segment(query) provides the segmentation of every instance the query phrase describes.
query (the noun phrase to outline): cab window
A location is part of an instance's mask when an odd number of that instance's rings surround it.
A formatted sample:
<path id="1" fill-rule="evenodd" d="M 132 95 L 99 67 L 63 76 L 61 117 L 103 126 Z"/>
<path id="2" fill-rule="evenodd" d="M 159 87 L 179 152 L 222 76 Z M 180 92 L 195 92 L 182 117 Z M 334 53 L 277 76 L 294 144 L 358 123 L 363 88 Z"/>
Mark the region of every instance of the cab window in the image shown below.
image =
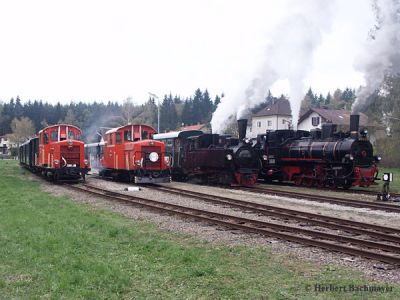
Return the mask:
<path id="1" fill-rule="evenodd" d="M 54 130 L 52 131 L 51 132 L 51 141 L 58 141 L 58 131 Z"/>
<path id="2" fill-rule="evenodd" d="M 48 135 L 49 134 L 45 133 L 43 135 L 43 142 L 44 144 L 48 144 Z"/>
<path id="3" fill-rule="evenodd" d="M 112 145 L 113 143 L 113 134 L 110 134 L 109 137 L 109 144 Z"/>
<path id="4" fill-rule="evenodd" d="M 74 132 L 73 131 L 69 131 L 68 134 L 68 138 L 71 140 L 75 139 L 74 138 Z"/>
<path id="5" fill-rule="evenodd" d="M 124 140 L 127 141 L 132 141 L 131 132 L 130 130 L 125 130 L 124 133 Z"/>
<path id="6" fill-rule="evenodd" d="M 121 133 L 117 132 L 116 135 L 116 144 L 121 144 L 122 142 Z"/>
<path id="7" fill-rule="evenodd" d="M 76 135 L 76 140 L 81 140 L 81 135 L 82 134 L 78 133 Z"/>
<path id="8" fill-rule="evenodd" d="M 142 131 L 142 139 L 148 139 L 148 131 Z"/>

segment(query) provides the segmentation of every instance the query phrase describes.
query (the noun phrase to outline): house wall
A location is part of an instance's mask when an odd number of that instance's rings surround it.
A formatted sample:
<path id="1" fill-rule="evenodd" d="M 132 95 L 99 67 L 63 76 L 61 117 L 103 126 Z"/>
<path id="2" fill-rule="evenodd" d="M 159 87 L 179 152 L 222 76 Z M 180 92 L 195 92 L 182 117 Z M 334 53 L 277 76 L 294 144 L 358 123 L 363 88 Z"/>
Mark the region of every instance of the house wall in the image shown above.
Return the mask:
<path id="1" fill-rule="evenodd" d="M 0 140 L 0 154 L 9 154 L 10 147 L 9 140 L 3 137 L 1 137 Z"/>
<path id="2" fill-rule="evenodd" d="M 290 121 L 293 119 L 289 116 L 284 116 L 272 115 L 274 116 L 269 116 L 253 117 L 252 120 L 251 130 L 252 131 L 248 130 L 246 136 L 249 138 L 253 138 L 257 137 L 258 134 L 265 134 L 266 130 L 271 130 L 288 129 L 289 125 L 288 121 Z"/>
<path id="3" fill-rule="evenodd" d="M 300 130 L 305 130 L 309 131 L 312 129 L 317 129 L 317 128 L 321 129 L 321 124 L 323 121 L 322 117 L 318 114 L 316 112 L 312 112 L 309 116 L 300 123 L 298 124 L 297 129 Z M 320 121 L 318 125 L 317 126 L 313 126 L 312 123 L 312 118 L 315 117 L 319 117 L 320 119 Z"/>

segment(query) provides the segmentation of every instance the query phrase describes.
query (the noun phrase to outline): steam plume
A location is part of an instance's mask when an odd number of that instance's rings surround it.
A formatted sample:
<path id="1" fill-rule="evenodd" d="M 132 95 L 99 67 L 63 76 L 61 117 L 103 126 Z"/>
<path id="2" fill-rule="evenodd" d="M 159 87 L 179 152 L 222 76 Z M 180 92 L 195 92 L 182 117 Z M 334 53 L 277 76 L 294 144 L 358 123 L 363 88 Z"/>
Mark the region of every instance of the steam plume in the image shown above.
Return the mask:
<path id="1" fill-rule="evenodd" d="M 332 2 L 313 0 L 301 1 L 300 7 L 293 7 L 294 11 L 285 18 L 275 29 L 271 37 L 271 43 L 267 48 L 265 52 L 265 60 L 256 77 L 245 90 L 244 93 L 235 97 L 228 95 L 224 98 L 213 115 L 211 123 L 214 132 L 220 132 L 224 130 L 226 121 L 230 115 L 235 114 L 239 119 L 243 112 L 249 108 L 263 101 L 267 95 L 268 91 L 274 83 L 280 80 L 288 80 L 290 87 L 289 97 L 291 104 L 294 125 L 297 125 L 298 118 L 301 101 L 304 95 L 305 89 L 303 81 L 312 66 L 313 58 L 315 50 L 322 40 L 322 32 L 330 28 L 331 20 L 331 10 Z"/>
<path id="2" fill-rule="evenodd" d="M 355 67 L 364 73 L 366 84 L 357 93 L 357 97 L 356 101 L 353 105 L 352 109 L 354 113 L 362 111 L 370 104 L 370 100 L 369 96 L 382 87 L 386 75 L 398 75 L 400 71 L 400 0 L 373 0 L 372 5 L 375 12 L 377 25 L 371 33 L 371 38 L 367 41 L 365 49 L 356 63 Z"/>

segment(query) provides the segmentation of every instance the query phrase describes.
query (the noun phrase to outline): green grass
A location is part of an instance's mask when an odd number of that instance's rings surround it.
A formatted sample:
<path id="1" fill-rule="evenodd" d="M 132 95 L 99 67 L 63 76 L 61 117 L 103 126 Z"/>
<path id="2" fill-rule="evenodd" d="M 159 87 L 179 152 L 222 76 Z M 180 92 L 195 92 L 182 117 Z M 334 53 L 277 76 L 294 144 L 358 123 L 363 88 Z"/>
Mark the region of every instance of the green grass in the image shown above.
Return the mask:
<path id="1" fill-rule="evenodd" d="M 286 255 L 272 255 L 268 249 L 263 247 L 232 247 L 221 245 L 211 245 L 186 235 L 165 232 L 146 222 L 133 221 L 116 213 L 73 202 L 66 197 L 56 197 L 42 191 L 38 182 L 25 180 L 25 171 L 19 169 L 15 161 L 0 161 L 0 299 L 282 299 L 359 299 L 363 297 L 382 299 L 400 299 L 400 287 L 395 285 L 392 293 L 370 293 L 366 292 L 340 293 L 331 292 L 313 293 L 314 284 L 335 285 L 340 286 L 372 284 L 356 272 L 335 266 L 319 266 L 293 259 Z"/>

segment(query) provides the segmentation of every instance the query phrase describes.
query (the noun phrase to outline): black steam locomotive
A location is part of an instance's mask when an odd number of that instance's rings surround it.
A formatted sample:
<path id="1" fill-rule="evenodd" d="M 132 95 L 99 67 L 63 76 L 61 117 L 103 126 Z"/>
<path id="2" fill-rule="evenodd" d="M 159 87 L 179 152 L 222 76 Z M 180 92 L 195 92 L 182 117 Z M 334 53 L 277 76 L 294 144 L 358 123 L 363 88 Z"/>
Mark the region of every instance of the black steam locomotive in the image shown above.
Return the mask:
<path id="1" fill-rule="evenodd" d="M 171 168 L 171 174 L 173 179 L 203 183 L 209 183 L 229 185 L 252 186 L 257 182 L 258 174 L 261 168 L 259 160 L 259 150 L 254 148 L 250 140 L 245 138 L 247 120 L 238 120 L 239 132 L 239 138 L 235 138 L 228 135 L 210 134 L 195 130 L 175 132 L 154 135 L 154 139 L 163 141 L 166 146 L 166 152 L 170 152 L 172 157 Z"/>
<path id="2" fill-rule="evenodd" d="M 263 156 L 261 160 L 263 166 L 259 177 L 269 181 L 274 180 L 294 182 L 296 185 L 342 187 L 347 189 L 353 186 L 367 187 L 374 183 L 378 173 L 377 163 L 381 158 L 373 155 L 373 148 L 367 137 L 367 130 L 359 130 L 359 115 L 350 115 L 350 133 L 336 132 L 336 125 L 331 123 L 322 124 L 322 130 L 307 131 L 279 130 L 268 132 L 257 137 L 258 145 L 261 145 Z"/>

